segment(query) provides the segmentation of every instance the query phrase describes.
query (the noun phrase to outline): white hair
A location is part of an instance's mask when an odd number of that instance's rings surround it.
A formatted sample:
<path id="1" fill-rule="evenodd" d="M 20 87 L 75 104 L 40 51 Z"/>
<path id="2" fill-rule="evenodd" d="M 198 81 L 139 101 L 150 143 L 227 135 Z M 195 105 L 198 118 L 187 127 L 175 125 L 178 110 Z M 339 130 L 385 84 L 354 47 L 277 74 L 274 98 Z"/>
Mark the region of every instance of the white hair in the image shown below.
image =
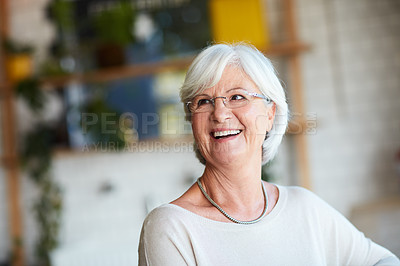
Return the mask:
<path id="1" fill-rule="evenodd" d="M 206 89 L 215 86 L 219 81 L 226 66 L 231 65 L 238 67 L 248 75 L 264 95 L 272 100 L 276 105 L 276 110 L 273 125 L 266 138 L 262 146 L 262 165 L 272 160 L 276 154 L 288 124 L 289 116 L 288 105 L 286 99 L 285 92 L 277 76 L 273 66 L 270 60 L 254 47 L 247 44 L 239 43 L 237 44 L 217 44 L 206 48 L 195 58 L 188 71 L 180 91 L 181 101 L 185 104 Z M 195 149 L 197 158 L 204 164 L 206 163 L 195 142 Z M 185 108 L 186 118 L 189 122 L 191 118 L 189 111 Z"/>

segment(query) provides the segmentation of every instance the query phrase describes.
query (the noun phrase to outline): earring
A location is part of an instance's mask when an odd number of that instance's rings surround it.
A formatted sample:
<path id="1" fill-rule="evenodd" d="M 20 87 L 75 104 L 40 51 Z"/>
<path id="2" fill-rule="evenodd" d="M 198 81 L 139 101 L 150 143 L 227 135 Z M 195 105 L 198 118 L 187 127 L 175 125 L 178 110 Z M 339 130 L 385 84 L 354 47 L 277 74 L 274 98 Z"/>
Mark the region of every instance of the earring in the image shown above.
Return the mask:
<path id="1" fill-rule="evenodd" d="M 265 137 L 264 141 L 265 140 L 268 138 L 268 134 L 269 132 L 267 130 Z"/>

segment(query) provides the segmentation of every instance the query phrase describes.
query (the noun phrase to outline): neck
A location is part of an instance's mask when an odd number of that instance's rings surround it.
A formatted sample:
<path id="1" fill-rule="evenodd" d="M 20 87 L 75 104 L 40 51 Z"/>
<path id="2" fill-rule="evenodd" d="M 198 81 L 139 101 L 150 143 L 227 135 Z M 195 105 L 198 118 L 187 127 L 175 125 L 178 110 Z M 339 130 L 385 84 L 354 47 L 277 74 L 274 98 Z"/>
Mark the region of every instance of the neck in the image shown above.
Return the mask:
<path id="1" fill-rule="evenodd" d="M 244 217 L 244 220 L 249 220 L 259 215 L 264 206 L 264 198 L 261 185 L 261 161 L 254 160 L 246 161 L 246 166 L 239 166 L 226 165 L 217 167 L 211 164 L 207 164 L 201 180 L 208 195 L 220 206 L 233 215 Z"/>

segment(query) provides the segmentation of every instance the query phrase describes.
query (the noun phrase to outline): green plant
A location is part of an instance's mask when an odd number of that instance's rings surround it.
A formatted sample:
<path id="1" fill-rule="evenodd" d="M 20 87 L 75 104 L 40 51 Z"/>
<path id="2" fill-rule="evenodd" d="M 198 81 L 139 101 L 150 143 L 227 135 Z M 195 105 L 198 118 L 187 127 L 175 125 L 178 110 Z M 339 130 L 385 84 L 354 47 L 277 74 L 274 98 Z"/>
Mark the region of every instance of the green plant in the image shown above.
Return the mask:
<path id="1" fill-rule="evenodd" d="M 75 69 L 79 53 L 78 42 L 78 37 L 76 33 L 76 29 L 77 25 L 75 17 L 75 1 L 65 0 L 54 0 L 49 3 L 47 10 L 48 17 L 54 24 L 56 27 L 56 36 L 51 46 L 50 55 L 51 55 L 42 65 L 41 71 L 45 73 L 47 76 L 56 75 L 60 75 L 73 72 Z M 66 64 L 65 62 L 70 62 Z"/>
<path id="2" fill-rule="evenodd" d="M 43 124 L 39 124 L 30 132 L 26 136 L 23 142 L 24 144 L 21 151 L 21 160 L 24 168 L 39 190 L 39 194 L 37 200 L 33 203 L 33 208 L 39 230 L 39 235 L 35 249 L 36 259 L 39 266 L 51 266 L 50 253 L 58 246 L 58 236 L 60 225 L 62 210 L 62 193 L 60 187 L 51 175 L 51 153 L 52 129 Z M 40 90 L 38 80 L 33 79 L 21 81 L 17 87 L 17 94 L 25 100 L 30 108 L 38 114 L 43 110 L 45 98 L 42 90 Z"/>
<path id="3" fill-rule="evenodd" d="M 60 76 L 68 74 L 68 72 L 64 69 L 62 67 L 59 61 L 61 60 L 54 58 L 56 57 L 50 57 L 41 63 L 39 71 L 40 75 L 44 76 L 45 77 L 56 76 Z"/>
<path id="4" fill-rule="evenodd" d="M 93 25 L 97 36 L 100 42 L 104 43 L 108 43 L 117 44 L 124 46 L 128 44 L 133 41 L 132 29 L 134 24 L 135 14 L 134 10 L 130 1 L 120 1 L 116 1 L 113 6 L 106 10 L 100 12 L 93 17 Z"/>
<path id="5" fill-rule="evenodd" d="M 50 254 L 58 245 L 58 235 L 62 211 L 62 193 L 60 187 L 54 180 L 50 173 L 51 163 L 51 145 L 52 132 L 50 128 L 44 125 L 40 125 L 26 136 L 24 148 L 22 152 L 22 160 L 25 168 L 36 185 L 39 191 L 38 197 L 33 205 L 33 209 L 36 217 L 37 224 L 40 233 L 36 243 L 35 252 L 38 265 L 48 266 L 51 265 Z"/>
<path id="6" fill-rule="evenodd" d="M 72 1 L 60 0 L 55 0 L 50 3 L 50 15 L 52 19 L 54 19 L 55 22 L 57 26 L 63 33 L 70 32 L 74 30 L 74 4 Z"/>
<path id="7" fill-rule="evenodd" d="M 31 109 L 32 110 L 36 113 L 40 111 L 43 107 L 44 101 L 44 96 L 39 86 L 39 80 L 36 78 L 28 78 L 18 82 L 15 89 L 17 94 L 23 98 Z"/>
<path id="8" fill-rule="evenodd" d="M 3 41 L 3 45 L 4 49 L 7 54 L 32 54 L 34 49 L 33 48 L 31 45 L 20 43 L 10 39 L 7 39 Z"/>
<path id="9" fill-rule="evenodd" d="M 90 137 L 93 142 L 106 146 L 110 144 L 117 150 L 121 150 L 125 147 L 125 142 L 123 137 L 123 133 L 120 127 L 119 120 L 120 114 L 108 106 L 104 100 L 105 96 L 100 92 L 95 98 L 86 105 L 84 109 L 84 113 L 92 115 L 98 118 L 97 123 L 91 123 L 88 125 L 82 125 L 87 129 L 87 133 Z M 103 119 L 107 119 L 107 128 L 104 127 Z"/>

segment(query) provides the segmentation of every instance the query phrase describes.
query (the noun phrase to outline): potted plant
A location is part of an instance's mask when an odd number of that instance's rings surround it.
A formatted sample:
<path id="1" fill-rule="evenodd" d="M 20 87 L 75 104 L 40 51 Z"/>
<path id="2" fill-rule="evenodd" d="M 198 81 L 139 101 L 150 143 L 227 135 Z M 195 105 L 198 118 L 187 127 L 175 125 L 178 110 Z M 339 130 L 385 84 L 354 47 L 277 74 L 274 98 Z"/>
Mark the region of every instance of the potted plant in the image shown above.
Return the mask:
<path id="1" fill-rule="evenodd" d="M 53 0 L 49 2 L 46 10 L 48 19 L 53 23 L 56 29 L 56 36 L 50 48 L 51 57 L 48 58 L 43 69 L 46 73 L 50 71 L 50 74 L 59 74 L 70 73 L 76 71 L 78 45 L 76 29 L 77 29 L 76 7 L 75 1 L 65 0 Z"/>
<path id="2" fill-rule="evenodd" d="M 38 233 L 35 245 L 35 258 L 37 265 L 51 266 L 51 253 L 57 248 L 59 241 L 59 234 L 63 204 L 62 189 L 51 174 L 52 153 L 52 148 L 51 144 L 54 137 L 54 128 L 43 121 L 35 123 L 33 128 L 23 134 L 25 138 L 21 142 L 19 155 L 24 169 L 37 188 L 36 198 L 32 205 L 36 221 Z M 38 120 L 46 113 L 46 101 L 48 100 L 40 86 L 39 78 L 31 77 L 20 81 L 15 86 L 15 91 L 17 95 L 22 98 Z"/>
<path id="3" fill-rule="evenodd" d="M 30 45 L 18 43 L 14 41 L 10 40 L 6 40 L 4 43 L 4 48 L 7 54 L 6 59 L 6 69 L 9 80 L 13 83 L 17 83 L 18 81 L 22 80 L 31 76 L 33 72 L 33 64 L 32 55 L 33 49 Z"/>
<path id="4" fill-rule="evenodd" d="M 92 20 L 97 42 L 98 43 L 96 51 L 97 63 L 99 67 L 106 67 L 123 65 L 125 62 L 125 48 L 129 43 L 133 42 L 133 34 L 132 34 L 135 16 L 135 12 L 130 1 L 125 1 L 121 0 L 116 2 L 111 6 L 107 6 L 108 8 L 99 12 L 93 16 Z"/>

